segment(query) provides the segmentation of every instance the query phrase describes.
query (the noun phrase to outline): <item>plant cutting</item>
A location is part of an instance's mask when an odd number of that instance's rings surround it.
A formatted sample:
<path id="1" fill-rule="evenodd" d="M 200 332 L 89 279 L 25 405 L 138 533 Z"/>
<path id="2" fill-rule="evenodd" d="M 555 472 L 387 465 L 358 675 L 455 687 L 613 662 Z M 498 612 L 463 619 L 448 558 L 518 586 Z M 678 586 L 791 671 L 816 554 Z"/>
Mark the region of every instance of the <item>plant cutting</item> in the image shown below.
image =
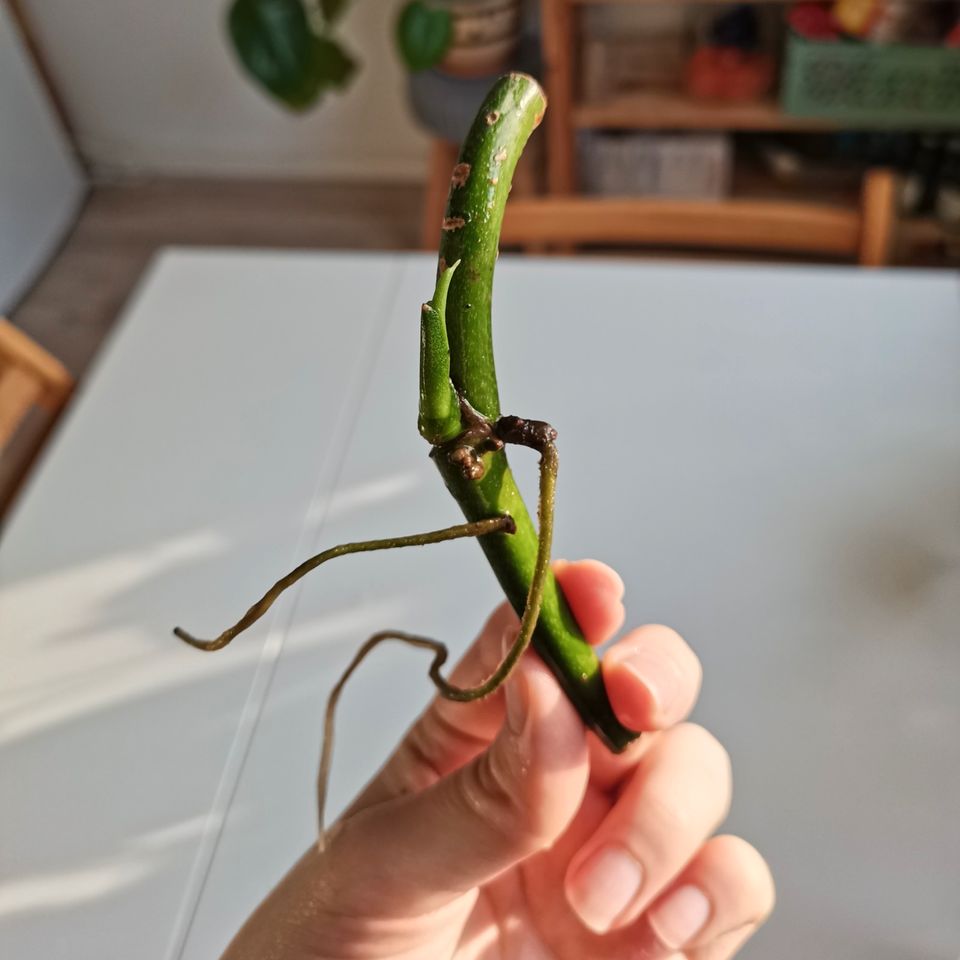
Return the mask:
<path id="1" fill-rule="evenodd" d="M 323 809 L 332 748 L 334 710 L 344 684 L 363 659 L 381 643 L 391 639 L 433 652 L 430 677 L 442 697 L 466 703 L 490 695 L 502 685 L 530 643 L 554 674 L 585 723 L 613 752 L 621 751 L 638 735 L 621 725 L 608 700 L 597 656 L 585 640 L 549 567 L 558 461 L 555 430 L 546 422 L 501 414 L 493 351 L 491 316 L 492 285 L 502 219 L 516 163 L 527 140 L 544 115 L 547 100 L 538 84 L 530 76 L 513 73 L 498 80 L 482 104 L 452 171 L 448 201 L 442 222 L 436 287 L 432 298 L 420 308 L 420 379 L 418 427 L 445 484 L 465 515 L 465 523 L 430 532 L 338 545 L 315 555 L 280 580 L 235 623 L 213 640 L 201 640 L 177 627 L 176 636 L 200 650 L 219 650 L 263 616 L 280 595 L 309 572 L 329 560 L 349 554 L 425 545 L 466 537 L 476 537 L 521 623 L 515 643 L 492 674 L 474 688 L 455 687 L 441 672 L 449 655 L 440 641 L 392 630 L 376 633 L 360 649 L 333 690 L 328 702 L 318 787 L 321 844 Z M 539 454 L 538 528 L 533 522 L 510 470 L 506 452 L 507 445 L 527 446 Z"/>

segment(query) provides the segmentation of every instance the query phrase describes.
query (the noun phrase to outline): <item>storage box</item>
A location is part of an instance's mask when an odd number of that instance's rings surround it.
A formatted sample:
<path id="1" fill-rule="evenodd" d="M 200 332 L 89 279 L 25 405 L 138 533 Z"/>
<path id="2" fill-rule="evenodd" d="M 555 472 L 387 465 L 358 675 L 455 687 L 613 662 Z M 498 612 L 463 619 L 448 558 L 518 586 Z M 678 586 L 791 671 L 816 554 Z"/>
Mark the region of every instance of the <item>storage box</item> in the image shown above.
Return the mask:
<path id="1" fill-rule="evenodd" d="M 699 134 L 677 135 L 639 133 L 605 133 L 589 131 L 581 134 L 581 163 L 583 184 L 587 192 L 608 195 L 629 195 L 674 197 L 694 199 L 721 199 L 729 195 L 732 163 L 732 144 L 726 134 Z"/>
<path id="2" fill-rule="evenodd" d="M 686 62 L 689 55 L 689 47 L 684 34 L 653 34 L 645 37 L 610 38 L 589 38 L 584 41 L 581 56 L 580 80 L 582 98 L 588 102 L 602 100 L 627 91 L 642 89 L 675 89 L 681 86 Z"/>
<path id="3" fill-rule="evenodd" d="M 960 50 L 940 47 L 865 44 L 843 41 L 809 41 L 791 32 L 788 38 L 782 78 L 781 101 L 783 111 L 793 115 L 837 120 L 848 125 L 944 127 L 960 123 Z"/>

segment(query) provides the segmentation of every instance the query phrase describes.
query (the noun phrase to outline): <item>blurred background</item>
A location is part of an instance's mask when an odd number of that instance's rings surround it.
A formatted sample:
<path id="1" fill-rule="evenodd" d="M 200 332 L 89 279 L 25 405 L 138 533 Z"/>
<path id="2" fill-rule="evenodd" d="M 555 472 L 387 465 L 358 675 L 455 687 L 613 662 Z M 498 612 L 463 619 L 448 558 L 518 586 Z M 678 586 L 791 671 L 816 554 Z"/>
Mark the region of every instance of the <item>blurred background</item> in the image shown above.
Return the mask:
<path id="1" fill-rule="evenodd" d="M 428 528 L 457 515 L 414 433 L 418 302 L 433 285 L 435 257 L 348 252 L 435 250 L 458 145 L 495 76 L 517 68 L 540 78 L 551 103 L 520 162 L 506 213 L 497 278 L 498 365 L 517 413 L 549 416 L 564 431 L 563 516 L 556 554 L 605 556 L 625 574 L 632 619 L 674 624 L 696 645 L 710 679 L 698 710 L 736 757 L 736 820 L 774 864 L 782 905 L 752 954 L 786 960 L 955 960 L 958 956 L 960 652 L 960 501 L 960 127 L 960 2 L 865 0 L 669 3 L 617 0 L 0 0 L 0 821 L 0 957 L 210 958 L 311 836 L 320 699 L 364 635 L 394 625 L 460 641 L 465 609 L 478 616 L 482 555 L 465 542 L 458 561 L 371 559 L 327 571 L 229 655 L 206 658 L 170 637 L 174 623 L 219 630 L 285 568 L 329 544 Z M 343 717 L 333 808 L 361 785 L 427 694 L 409 657 L 372 661 Z M 523 487 L 534 488 L 534 458 L 514 457 Z"/>
<path id="2" fill-rule="evenodd" d="M 72 381 L 82 376 L 156 248 L 166 244 L 365 249 L 433 247 L 457 144 L 492 77 L 507 69 L 527 69 L 545 82 L 552 106 L 518 173 L 513 197 L 531 200 L 508 217 L 505 241 L 526 251 L 567 253 L 616 246 L 644 255 L 937 266 L 960 263 L 960 5 L 942 0 L 838 0 L 822 3 L 654 3 L 643 0 L 440 0 L 378 3 L 344 0 L 251 0 L 149 3 L 144 0 L 0 0 L 0 313 L 64 366 Z M 33 454 L 30 443 L 3 456 L 6 489 Z"/>

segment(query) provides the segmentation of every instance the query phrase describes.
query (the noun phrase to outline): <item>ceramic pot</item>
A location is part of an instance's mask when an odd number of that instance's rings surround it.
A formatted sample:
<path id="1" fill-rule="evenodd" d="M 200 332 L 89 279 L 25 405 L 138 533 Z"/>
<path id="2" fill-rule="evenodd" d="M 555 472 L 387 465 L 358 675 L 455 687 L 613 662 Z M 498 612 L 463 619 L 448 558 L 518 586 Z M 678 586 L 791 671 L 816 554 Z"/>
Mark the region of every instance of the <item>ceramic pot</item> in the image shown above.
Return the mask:
<path id="1" fill-rule="evenodd" d="M 454 76 L 474 77 L 495 74 L 509 66 L 517 45 L 521 20 L 521 0 L 442 0 L 441 5 L 450 11 L 453 21 L 453 34 L 450 48 L 439 65 L 439 69 Z"/>

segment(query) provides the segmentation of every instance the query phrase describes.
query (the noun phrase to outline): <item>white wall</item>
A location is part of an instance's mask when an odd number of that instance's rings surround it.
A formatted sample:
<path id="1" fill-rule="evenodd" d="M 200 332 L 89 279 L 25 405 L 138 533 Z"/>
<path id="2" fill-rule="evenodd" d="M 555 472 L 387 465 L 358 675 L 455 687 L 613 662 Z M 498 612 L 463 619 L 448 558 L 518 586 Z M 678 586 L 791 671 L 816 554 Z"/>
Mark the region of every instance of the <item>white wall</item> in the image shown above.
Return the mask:
<path id="1" fill-rule="evenodd" d="M 0 3 L 0 312 L 8 311 L 46 264 L 48 258 L 72 222 L 84 192 L 83 180 L 22 46 L 4 5 Z"/>
<path id="2" fill-rule="evenodd" d="M 303 176 L 360 179 L 418 179 L 424 174 L 425 140 L 408 115 L 405 103 L 405 76 L 393 47 L 393 32 L 398 0 L 355 0 L 339 32 L 362 65 L 346 94 L 329 94 L 320 107 L 307 116 L 294 116 L 271 103 L 241 75 L 226 42 L 223 25 L 226 0 L 26 0 L 25 4 L 71 115 L 82 151 L 99 171 L 169 174 Z"/>

